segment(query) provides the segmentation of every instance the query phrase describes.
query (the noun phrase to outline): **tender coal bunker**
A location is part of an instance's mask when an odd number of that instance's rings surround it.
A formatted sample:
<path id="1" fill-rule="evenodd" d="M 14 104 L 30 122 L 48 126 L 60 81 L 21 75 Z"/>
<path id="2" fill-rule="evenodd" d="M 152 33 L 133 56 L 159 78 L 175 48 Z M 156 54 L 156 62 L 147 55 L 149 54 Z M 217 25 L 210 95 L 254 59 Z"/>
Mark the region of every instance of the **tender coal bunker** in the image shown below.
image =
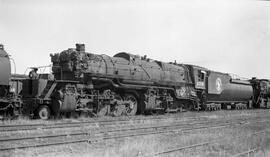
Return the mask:
<path id="1" fill-rule="evenodd" d="M 9 58 L 8 53 L 4 50 L 4 46 L 0 44 L 0 85 L 9 85 L 9 81 L 11 76 L 11 67 Z"/>

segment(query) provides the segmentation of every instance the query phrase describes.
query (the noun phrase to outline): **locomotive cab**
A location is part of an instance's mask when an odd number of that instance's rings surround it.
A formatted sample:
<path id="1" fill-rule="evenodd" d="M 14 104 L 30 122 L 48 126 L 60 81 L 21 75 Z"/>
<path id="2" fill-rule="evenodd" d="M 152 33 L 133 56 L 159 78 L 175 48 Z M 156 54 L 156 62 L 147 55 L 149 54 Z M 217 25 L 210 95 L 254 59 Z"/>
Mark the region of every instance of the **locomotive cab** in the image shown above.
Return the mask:
<path id="1" fill-rule="evenodd" d="M 201 90 L 205 89 L 206 75 L 207 74 L 205 70 L 204 69 L 194 68 L 195 85 L 195 88 L 198 89 L 203 89 Z"/>
<path id="2" fill-rule="evenodd" d="M 192 82 L 194 85 L 195 89 L 200 90 L 205 90 L 206 88 L 206 83 L 207 71 L 209 71 L 205 68 L 193 65 L 186 65 L 188 68 L 189 69 L 192 81 Z"/>

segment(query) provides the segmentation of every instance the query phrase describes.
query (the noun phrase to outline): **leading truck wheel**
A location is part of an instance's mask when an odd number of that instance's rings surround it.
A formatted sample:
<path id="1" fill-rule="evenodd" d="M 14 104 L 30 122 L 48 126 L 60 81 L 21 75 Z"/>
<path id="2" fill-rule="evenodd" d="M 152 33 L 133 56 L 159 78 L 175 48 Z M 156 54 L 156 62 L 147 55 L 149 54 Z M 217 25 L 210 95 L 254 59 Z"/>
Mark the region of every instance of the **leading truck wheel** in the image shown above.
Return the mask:
<path id="1" fill-rule="evenodd" d="M 49 119 L 50 115 L 50 110 L 48 106 L 44 105 L 43 105 L 39 107 L 38 112 L 38 117 L 41 119 L 45 120 Z"/>
<path id="2" fill-rule="evenodd" d="M 138 103 L 137 99 L 134 95 L 130 94 L 126 94 L 124 98 L 124 99 L 127 103 L 125 105 L 126 110 L 126 114 L 129 116 L 133 116 L 135 115 L 137 111 Z"/>

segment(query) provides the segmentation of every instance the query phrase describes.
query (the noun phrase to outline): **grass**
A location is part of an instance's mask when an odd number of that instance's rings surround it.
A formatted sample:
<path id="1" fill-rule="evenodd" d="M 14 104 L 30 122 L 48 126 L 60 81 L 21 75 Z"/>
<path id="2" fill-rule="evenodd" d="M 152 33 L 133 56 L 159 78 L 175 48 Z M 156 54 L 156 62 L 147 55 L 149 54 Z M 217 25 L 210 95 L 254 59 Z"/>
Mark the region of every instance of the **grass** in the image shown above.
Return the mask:
<path id="1" fill-rule="evenodd" d="M 167 156 L 214 156 L 230 156 L 234 154 L 238 153 L 238 151 L 247 150 L 254 147 L 261 146 L 266 147 L 258 153 L 264 154 L 263 150 L 267 150 L 266 142 L 270 137 L 267 135 L 257 135 L 259 136 L 240 138 L 234 139 L 234 137 L 239 135 L 244 136 L 251 131 L 246 128 L 238 129 L 233 128 L 229 128 L 225 129 L 203 131 L 190 134 L 184 134 L 180 133 L 163 135 L 157 135 L 145 136 L 137 138 L 128 138 L 119 140 L 115 140 L 107 141 L 101 144 L 96 145 L 92 145 L 84 144 L 78 145 L 60 146 L 52 148 L 46 151 L 42 155 L 34 151 L 30 151 L 32 156 L 46 157 L 51 155 L 58 156 L 68 156 L 72 157 L 79 156 L 101 156 L 108 157 L 113 156 L 128 157 L 141 155 L 146 154 L 151 154 L 160 151 L 165 150 L 171 147 L 188 145 L 205 141 L 218 138 L 227 137 L 227 139 L 214 144 L 204 147 L 200 147 L 179 152 L 172 153 Z M 235 132 L 237 129 L 238 133 Z"/>
<path id="2" fill-rule="evenodd" d="M 258 109 L 256 110 L 241 110 L 243 111 L 235 110 L 230 111 L 224 110 L 217 111 L 211 112 L 195 112 L 197 111 L 191 112 L 185 112 L 173 114 L 158 115 L 154 115 L 154 116 L 159 117 L 167 117 L 168 115 L 174 117 L 179 117 L 183 119 L 183 120 L 188 119 L 185 117 L 196 117 L 205 116 L 208 118 L 216 118 L 227 117 L 246 116 L 256 115 L 259 113 L 254 113 L 254 111 L 258 111 L 262 112 L 269 113 L 269 110 Z M 0 121 L 0 125 L 6 125 L 25 124 L 38 124 L 42 123 L 47 124 L 57 123 L 68 122 L 89 121 L 95 121 L 95 119 L 102 120 L 122 119 L 128 120 L 129 119 L 133 121 L 134 117 L 113 117 L 107 116 L 96 118 L 83 117 L 75 118 L 66 118 L 46 120 L 35 119 L 31 119 L 31 120 L 27 117 L 24 116 L 14 120 L 4 120 Z M 139 115 L 135 117 L 138 118 L 145 118 L 148 116 Z"/>
<path id="3" fill-rule="evenodd" d="M 214 139 L 222 139 L 226 136 L 225 140 L 205 146 L 172 153 L 164 156 L 176 156 L 182 157 L 191 156 L 206 157 L 211 156 L 215 157 L 217 156 L 224 157 L 231 156 L 234 154 L 254 148 L 261 147 L 260 151 L 251 156 L 270 156 L 270 133 L 252 136 L 247 136 L 248 134 L 270 128 L 270 124 L 266 123 L 254 123 L 245 126 L 231 127 L 220 129 L 212 129 L 188 133 L 177 132 L 166 134 L 143 136 L 113 140 L 109 140 L 101 143 L 91 144 L 83 143 L 41 148 L 34 148 L 21 150 L 17 150 L 7 153 L 0 153 L 0 156 L 9 156 L 22 157 L 26 156 L 33 157 L 47 157 L 54 156 L 73 157 L 78 156 L 109 157 L 113 156 L 120 157 L 128 157 L 137 156 L 145 154 L 150 154 L 178 146 L 184 146 Z M 218 119 L 241 117 L 249 117 L 254 116 L 251 111 L 235 112 L 217 111 L 219 112 L 201 112 L 183 113 L 186 115 L 197 117 L 206 115 L 210 119 Z M 17 124 L 32 123 L 28 120 L 23 119 L 16 122 L 8 122 L 11 124 Z M 19 132 L 21 135 L 34 133 L 30 131 L 31 132 Z M 154 123 L 150 121 L 143 121 L 144 125 Z M 40 134 L 44 133 L 44 129 L 35 131 Z M 169 123 L 173 122 L 173 119 L 168 118 L 167 121 Z M 134 121 L 130 120 L 130 125 L 135 125 Z M 270 111 L 261 111 L 266 115 Z M 46 121 L 46 123 L 55 123 L 50 121 Z M 234 138 L 237 136 L 242 136 L 242 138 Z M 69 121 L 65 119 L 57 121 L 67 121 Z M 65 130 L 68 131 L 75 131 L 73 130 Z M 121 128 L 121 125 L 117 126 Z"/>

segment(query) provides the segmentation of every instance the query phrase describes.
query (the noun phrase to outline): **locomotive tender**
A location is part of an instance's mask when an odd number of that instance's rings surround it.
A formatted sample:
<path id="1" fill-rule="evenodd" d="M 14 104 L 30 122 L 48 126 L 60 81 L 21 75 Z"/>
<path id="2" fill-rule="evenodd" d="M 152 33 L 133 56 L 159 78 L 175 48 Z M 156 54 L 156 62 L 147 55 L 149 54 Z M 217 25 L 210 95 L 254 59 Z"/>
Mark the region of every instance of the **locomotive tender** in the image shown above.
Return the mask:
<path id="1" fill-rule="evenodd" d="M 4 46 L 0 43 L 0 115 L 3 116 L 12 116 L 17 115 L 21 113 L 22 103 L 22 102 L 18 95 L 21 85 L 20 80 L 11 77 L 11 70 L 10 59 L 8 53 L 4 50 Z"/>
<path id="2" fill-rule="evenodd" d="M 74 112 L 95 114 L 100 116 L 109 115 L 116 116 L 125 115 L 129 116 L 150 111 L 154 111 L 173 112 L 185 110 L 215 110 L 223 108 L 233 108 L 237 109 L 252 108 L 266 108 L 270 107 L 270 80 L 262 80 L 254 78 L 250 80 L 245 80 L 235 79 L 229 74 L 212 71 L 205 68 L 193 65 L 172 63 L 167 63 L 123 52 L 117 54 L 112 57 L 105 55 L 99 55 L 85 52 L 85 48 L 84 44 L 76 44 L 76 48 L 72 48 L 65 50 L 60 53 L 51 54 L 52 68 L 53 74 L 40 74 L 36 77 L 32 72 L 28 79 L 23 79 L 19 81 L 23 85 L 20 91 L 20 95 L 23 102 L 23 110 L 26 115 L 35 115 L 43 119 L 47 119 L 52 115 L 56 116 L 60 113 L 69 113 Z M 7 87 L 8 83 L 7 79 L 0 78 L 6 81 L 1 83 Z M 8 73 L 7 78 L 10 77 L 10 70 L 5 69 Z"/>

